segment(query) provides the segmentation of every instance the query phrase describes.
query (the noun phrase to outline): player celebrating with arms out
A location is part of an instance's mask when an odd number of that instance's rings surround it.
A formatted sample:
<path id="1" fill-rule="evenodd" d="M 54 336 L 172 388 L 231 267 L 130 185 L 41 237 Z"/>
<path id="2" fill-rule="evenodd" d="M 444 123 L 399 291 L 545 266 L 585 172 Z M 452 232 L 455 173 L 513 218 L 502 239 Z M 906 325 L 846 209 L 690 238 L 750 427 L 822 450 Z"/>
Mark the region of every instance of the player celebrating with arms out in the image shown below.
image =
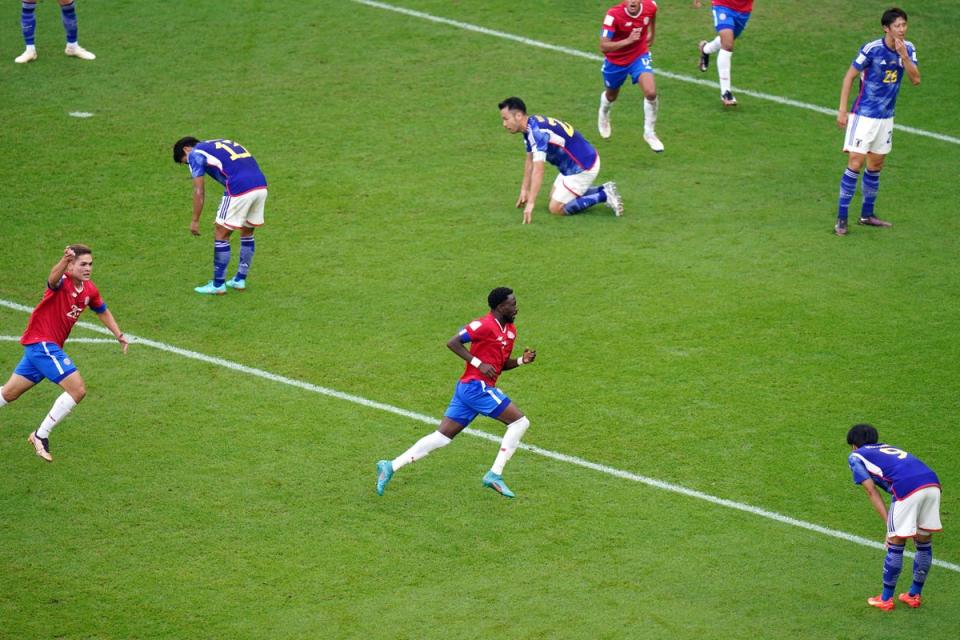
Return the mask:
<path id="1" fill-rule="evenodd" d="M 727 106 L 736 106 L 737 102 L 732 93 L 731 65 L 735 39 L 739 38 L 749 21 L 753 6 L 753 0 L 712 0 L 712 10 L 717 37 L 710 41 L 700 41 L 699 46 L 699 70 L 706 73 L 709 63 L 709 56 L 717 52 L 717 66 L 722 105 Z M 701 0 L 694 0 L 693 7 L 699 9 L 702 5 Z"/>
<path id="2" fill-rule="evenodd" d="M 932 533 L 942 529 L 939 512 L 941 489 L 939 479 L 935 472 L 912 454 L 887 444 L 878 443 L 878 431 L 870 424 L 856 424 L 848 431 L 847 442 L 852 451 L 847 458 L 855 483 L 862 486 L 874 508 L 887 524 L 886 555 L 883 567 L 883 590 L 879 596 L 867 598 L 868 605 L 885 610 L 892 610 L 895 605 L 893 597 L 897 581 L 902 569 L 904 548 L 907 539 L 913 538 L 916 548 L 913 570 L 913 581 L 908 592 L 899 594 L 899 600 L 912 608 L 921 607 L 921 593 L 932 562 Z M 892 495 L 888 511 L 877 487 Z"/>
<path id="3" fill-rule="evenodd" d="M 602 202 L 615 211 L 616 216 L 622 215 L 623 205 L 614 182 L 607 182 L 599 187 L 591 187 L 600 170 L 599 155 L 594 147 L 576 130 L 566 122 L 540 115 L 527 116 L 525 103 L 519 97 L 510 97 L 499 103 L 503 127 L 511 134 L 523 133 L 526 152 L 523 180 L 516 207 L 524 207 L 523 224 L 531 223 L 533 210 L 543 181 L 545 160 L 556 166 L 559 172 L 550 193 L 549 212 L 558 215 L 574 215 Z"/>
<path id="4" fill-rule="evenodd" d="M 53 267 L 47 279 L 47 288 L 41 301 L 31 314 L 27 327 L 20 341 L 24 348 L 24 356 L 7 382 L 0 389 L 0 407 L 13 402 L 45 377 L 65 390 L 57 399 L 37 430 L 30 434 L 28 441 L 34 448 L 36 455 L 52 463 L 48 438 L 51 431 L 86 395 L 86 388 L 73 360 L 63 352 L 62 347 L 83 310 L 88 306 L 96 312 L 98 318 L 114 335 L 126 354 L 128 343 L 91 279 L 93 259 L 91 251 L 86 245 L 74 244 L 65 248 L 63 256 Z"/>
<path id="5" fill-rule="evenodd" d="M 516 338 L 516 330 L 513 323 L 518 310 L 512 288 L 499 287 L 492 290 L 488 296 L 489 314 L 467 324 L 447 342 L 447 347 L 467 363 L 465 371 L 457 383 L 453 397 L 437 430 L 421 439 L 394 460 L 382 460 L 377 463 L 377 494 L 382 495 L 387 484 L 398 469 L 424 457 L 433 450 L 447 445 L 480 414 L 499 420 L 508 426 L 492 468 L 483 477 L 483 485 L 511 499 L 515 495 L 502 480 L 503 468 L 519 446 L 520 441 L 529 426 L 529 421 L 516 405 L 495 385 L 501 372 L 534 362 L 536 351 L 525 349 L 520 357 L 512 358 L 511 354 Z M 468 342 L 472 343 L 469 350 L 463 345 Z"/>
<path id="6" fill-rule="evenodd" d="M 601 93 L 598 117 L 598 127 L 601 137 L 606 139 L 612 135 L 609 113 L 613 102 L 617 99 L 621 87 L 629 75 L 635 85 L 638 81 L 644 94 L 644 139 L 654 152 L 661 152 L 665 149 L 655 132 L 655 127 L 659 105 L 649 47 L 653 45 L 657 5 L 654 0 L 627 0 L 610 8 L 604 18 L 600 41 L 600 48 L 606 58 L 601 69 L 606 89 Z"/>
<path id="7" fill-rule="evenodd" d="M 837 220 L 834 229 L 838 236 L 846 236 L 849 205 L 855 193 L 860 170 L 866 164 L 862 185 L 862 204 L 858 224 L 876 227 L 891 227 L 891 223 L 874 216 L 874 207 L 879 187 L 880 172 L 887 154 L 891 151 L 895 106 L 904 71 L 915 86 L 921 82 L 916 53 L 912 43 L 904 39 L 907 31 L 907 15 L 902 9 L 892 8 L 882 14 L 881 21 L 885 36 L 862 46 L 843 79 L 837 118 L 838 126 L 847 130 L 843 150 L 848 153 L 848 165 L 841 178 Z M 853 81 L 860 76 L 860 92 L 853 106 L 853 119 L 848 114 L 849 96 Z"/>
<path id="8" fill-rule="evenodd" d="M 205 199 L 204 174 L 208 175 L 224 186 L 224 192 L 215 221 L 213 280 L 194 289 L 197 293 L 209 295 L 224 295 L 228 287 L 240 291 L 246 290 L 246 280 L 255 250 L 254 231 L 264 223 L 264 206 L 267 196 L 267 181 L 254 157 L 240 144 L 228 139 L 218 139 L 203 141 L 188 136 L 176 141 L 172 155 L 176 164 L 189 164 L 193 185 L 193 214 L 190 230 L 194 236 L 199 236 L 199 222 Z M 240 252 L 237 274 L 228 280 L 224 277 L 231 258 L 231 233 L 237 229 L 241 229 Z"/>

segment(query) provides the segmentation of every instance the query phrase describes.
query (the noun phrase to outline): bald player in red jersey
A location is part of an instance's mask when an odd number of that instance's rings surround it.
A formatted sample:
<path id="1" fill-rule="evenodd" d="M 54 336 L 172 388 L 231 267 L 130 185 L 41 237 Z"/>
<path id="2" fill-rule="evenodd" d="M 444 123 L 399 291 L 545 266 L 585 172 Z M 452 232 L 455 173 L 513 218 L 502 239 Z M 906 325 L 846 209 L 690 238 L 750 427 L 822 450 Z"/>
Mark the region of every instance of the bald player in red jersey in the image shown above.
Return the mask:
<path id="1" fill-rule="evenodd" d="M 41 301 L 32 313 L 20 342 L 24 347 L 24 355 L 8 381 L 0 389 L 0 407 L 12 402 L 45 378 L 58 385 L 65 391 L 57 399 L 38 429 L 30 434 L 28 441 L 34 448 L 36 455 L 52 463 L 48 438 L 51 431 L 86 395 L 85 384 L 72 359 L 63 352 L 62 347 L 83 310 L 88 306 L 96 312 L 98 318 L 114 335 L 126 354 L 128 343 L 91 279 L 93 258 L 91 251 L 86 245 L 74 244 L 65 248 L 63 256 L 53 267 L 47 279 L 47 288 Z"/>
<path id="2" fill-rule="evenodd" d="M 508 426 L 492 468 L 483 477 L 483 485 L 511 499 L 515 495 L 503 481 L 502 474 L 506 462 L 512 457 L 529 425 L 529 421 L 515 404 L 495 385 L 501 373 L 535 361 L 536 352 L 525 348 L 521 356 L 514 359 L 511 355 L 516 336 L 514 321 L 517 311 L 517 304 L 512 289 L 498 286 L 487 295 L 490 313 L 469 323 L 448 341 L 447 346 L 468 364 L 458 382 L 452 399 L 437 430 L 421 439 L 394 460 L 382 460 L 377 463 L 377 494 L 382 495 L 386 485 L 399 468 L 422 458 L 432 451 L 448 444 L 480 414 L 499 420 Z M 472 343 L 469 350 L 463 345 L 468 342 Z"/>

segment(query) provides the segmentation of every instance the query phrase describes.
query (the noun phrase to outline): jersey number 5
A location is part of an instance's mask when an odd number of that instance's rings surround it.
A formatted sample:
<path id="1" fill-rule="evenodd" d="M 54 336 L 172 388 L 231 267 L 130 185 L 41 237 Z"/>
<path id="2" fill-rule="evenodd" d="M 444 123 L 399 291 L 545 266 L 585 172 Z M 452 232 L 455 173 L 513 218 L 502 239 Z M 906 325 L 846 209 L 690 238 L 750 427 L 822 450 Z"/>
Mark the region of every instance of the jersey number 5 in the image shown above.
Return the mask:
<path id="1" fill-rule="evenodd" d="M 216 142 L 215 147 L 218 149 L 226 149 L 230 154 L 230 160 L 234 161 L 239 159 L 251 157 L 251 154 L 242 146 L 230 140 L 225 140 Z"/>

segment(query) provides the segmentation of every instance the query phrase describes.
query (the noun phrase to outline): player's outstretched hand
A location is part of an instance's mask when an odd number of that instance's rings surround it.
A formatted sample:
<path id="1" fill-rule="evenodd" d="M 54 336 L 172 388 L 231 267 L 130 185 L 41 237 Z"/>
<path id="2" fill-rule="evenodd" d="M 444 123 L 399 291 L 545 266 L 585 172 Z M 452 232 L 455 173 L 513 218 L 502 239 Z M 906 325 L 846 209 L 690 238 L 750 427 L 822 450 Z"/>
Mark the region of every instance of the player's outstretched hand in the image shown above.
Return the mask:
<path id="1" fill-rule="evenodd" d="M 524 364 L 532 363 L 536 357 L 536 351 L 528 348 L 524 348 L 524 351 L 522 356 Z"/>
<path id="2" fill-rule="evenodd" d="M 532 212 L 533 208 L 531 204 L 528 204 L 525 208 L 523 213 L 523 217 L 522 224 L 532 224 Z"/>
<path id="3" fill-rule="evenodd" d="M 199 226 L 199 222 L 195 221 L 192 221 L 190 227 L 190 231 L 192 235 L 196 236 L 200 236 Z"/>
<path id="4" fill-rule="evenodd" d="M 845 129 L 847 124 L 848 118 L 848 113 L 845 111 L 838 111 L 836 123 L 840 129 Z"/>
<path id="5" fill-rule="evenodd" d="M 700 9 L 702 5 L 701 2 L 701 0 L 693 0 L 693 8 L 698 9 Z"/>
<path id="6" fill-rule="evenodd" d="M 120 344 L 122 348 L 122 354 L 126 354 L 128 349 L 129 343 L 127 339 L 125 338 L 124 334 L 120 334 L 117 339 Z"/>
<path id="7" fill-rule="evenodd" d="M 520 194 L 514 208 L 520 208 L 526 204 L 527 200 L 527 195 L 526 190 L 521 190 Z"/>
<path id="8" fill-rule="evenodd" d="M 63 258 L 67 260 L 68 262 L 72 262 L 76 257 L 74 250 L 68 245 L 64 250 Z"/>

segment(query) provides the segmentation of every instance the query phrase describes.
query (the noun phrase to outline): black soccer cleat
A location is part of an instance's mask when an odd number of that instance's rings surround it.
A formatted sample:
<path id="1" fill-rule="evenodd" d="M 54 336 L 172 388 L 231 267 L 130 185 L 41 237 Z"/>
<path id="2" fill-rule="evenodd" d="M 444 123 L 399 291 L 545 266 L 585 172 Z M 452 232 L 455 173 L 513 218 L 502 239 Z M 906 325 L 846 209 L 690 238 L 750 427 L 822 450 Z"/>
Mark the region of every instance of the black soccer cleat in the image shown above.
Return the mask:
<path id="1" fill-rule="evenodd" d="M 709 62 L 710 54 L 704 52 L 704 48 L 708 42 L 705 41 L 700 41 L 698 46 L 699 50 L 699 70 L 702 72 L 706 72 L 709 67 Z"/>

